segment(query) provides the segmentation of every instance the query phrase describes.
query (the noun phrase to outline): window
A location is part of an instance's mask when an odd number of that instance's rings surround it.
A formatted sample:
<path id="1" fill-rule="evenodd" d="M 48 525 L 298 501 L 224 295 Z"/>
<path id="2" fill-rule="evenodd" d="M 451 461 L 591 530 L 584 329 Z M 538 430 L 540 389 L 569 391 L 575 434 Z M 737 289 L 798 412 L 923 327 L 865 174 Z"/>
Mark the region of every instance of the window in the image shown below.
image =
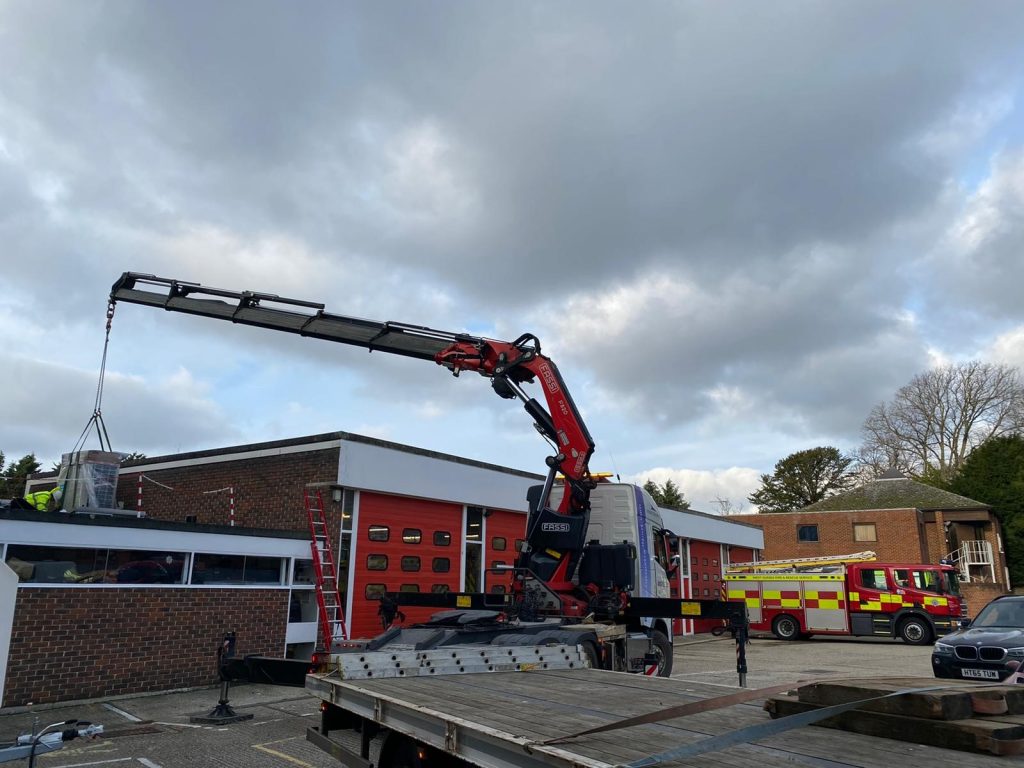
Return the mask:
<path id="1" fill-rule="evenodd" d="M 387 542 L 390 536 L 390 529 L 388 526 L 380 525 L 370 525 L 368 531 L 368 538 L 370 541 Z"/>
<path id="2" fill-rule="evenodd" d="M 940 581 L 938 572 L 931 570 L 913 570 L 913 577 L 914 586 L 918 589 L 936 593 L 941 593 Z"/>
<path id="3" fill-rule="evenodd" d="M 703 575 L 703 579 L 704 581 L 708 581 L 709 579 L 709 575 L 708 573 L 704 573 Z"/>
<path id="4" fill-rule="evenodd" d="M 450 587 L 446 584 L 433 584 L 431 588 L 431 593 L 441 593 L 441 594 L 450 592 Z"/>
<path id="5" fill-rule="evenodd" d="M 482 529 L 483 507 L 468 506 L 466 509 L 466 541 L 480 543 L 482 540 Z"/>
<path id="6" fill-rule="evenodd" d="M 418 572 L 421 567 L 420 556 L 403 556 L 401 559 L 401 570 L 408 572 Z"/>
<path id="7" fill-rule="evenodd" d="M 420 529 L 407 528 L 403 530 L 402 538 L 404 544 L 417 544 L 421 543 L 422 533 Z"/>
<path id="8" fill-rule="evenodd" d="M 703 558 L 702 565 L 703 563 L 703 566 L 707 567 L 709 564 L 708 558 Z"/>
<path id="9" fill-rule="evenodd" d="M 873 523 L 855 523 L 853 526 L 854 540 L 858 542 L 877 542 L 876 525 Z"/>
<path id="10" fill-rule="evenodd" d="M 714 566 L 718 566 L 719 565 L 719 561 L 717 559 L 713 559 L 712 561 L 712 565 Z"/>
<path id="11" fill-rule="evenodd" d="M 436 573 L 446 573 L 450 571 L 450 558 L 436 557 L 432 560 L 432 571 Z"/>
<path id="12" fill-rule="evenodd" d="M 364 593 L 367 600 L 379 600 L 382 595 L 386 592 L 386 585 L 378 583 L 370 583 L 366 585 Z"/>
<path id="13" fill-rule="evenodd" d="M 309 584 L 313 584 L 315 580 L 315 575 L 313 567 L 312 560 L 296 558 L 294 562 L 293 576 L 292 583 L 296 585 Z"/>
<path id="14" fill-rule="evenodd" d="M 433 542 L 435 546 L 449 546 L 451 543 L 451 536 L 450 532 L 444 531 L 435 531 L 433 535 Z"/>
<path id="15" fill-rule="evenodd" d="M 384 554 L 369 554 L 367 558 L 366 566 L 368 570 L 386 570 L 388 567 L 388 556 Z"/>
<path id="16" fill-rule="evenodd" d="M 33 583 L 90 584 L 102 583 L 127 584 L 183 584 L 187 554 L 178 552 L 102 549 L 45 547 L 21 545 L 9 545 L 6 563 L 19 577 L 19 581 Z M 275 584 L 281 580 L 279 570 L 275 575 Z"/>
<path id="17" fill-rule="evenodd" d="M 703 591 L 703 596 L 707 597 L 708 596 L 710 595 L 710 591 L 708 588 L 704 588 Z"/>
<path id="18" fill-rule="evenodd" d="M 281 558 L 233 555 L 195 554 L 192 575 L 192 584 L 279 584 L 281 580 Z"/>
<path id="19" fill-rule="evenodd" d="M 507 542 L 506 538 L 502 537 L 493 537 L 491 542 L 492 548 L 497 551 L 505 551 L 507 548 Z"/>
<path id="20" fill-rule="evenodd" d="M 799 542 L 817 542 L 819 541 L 817 525 L 801 525 L 797 527 L 797 537 Z"/>
<path id="21" fill-rule="evenodd" d="M 720 576 L 718 573 L 714 573 L 716 574 L 713 574 L 713 579 L 714 581 L 718 581 L 720 580 Z"/>
<path id="22" fill-rule="evenodd" d="M 401 584 L 399 591 L 405 593 L 420 593 L 420 588 L 418 584 Z"/>
<path id="23" fill-rule="evenodd" d="M 865 569 L 861 571 L 861 586 L 868 589 L 884 590 L 888 589 L 885 571 L 884 569 Z"/>

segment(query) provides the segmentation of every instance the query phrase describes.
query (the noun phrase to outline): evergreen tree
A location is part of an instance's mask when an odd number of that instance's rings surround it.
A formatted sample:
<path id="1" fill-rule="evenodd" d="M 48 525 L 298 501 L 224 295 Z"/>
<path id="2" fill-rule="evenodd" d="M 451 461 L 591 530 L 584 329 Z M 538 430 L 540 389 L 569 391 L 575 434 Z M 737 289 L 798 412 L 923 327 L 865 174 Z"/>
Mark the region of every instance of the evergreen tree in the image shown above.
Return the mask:
<path id="1" fill-rule="evenodd" d="M 34 454 L 28 454 L 16 462 L 12 462 L 3 473 L 5 483 L 4 494 L 10 498 L 18 498 L 24 495 L 27 476 L 40 470 L 41 466 Z"/>
<path id="2" fill-rule="evenodd" d="M 1021 583 L 1024 579 L 1024 437 L 1015 435 L 989 439 L 971 452 L 956 475 L 948 486 L 949 490 L 972 499 L 991 505 L 1003 529 L 1002 535 L 1012 583 Z"/>
<path id="3" fill-rule="evenodd" d="M 658 506 L 680 510 L 684 510 L 689 508 L 690 504 L 685 498 L 683 493 L 675 482 L 670 479 L 666 480 L 663 486 L 659 486 L 653 480 L 649 479 L 644 483 L 643 487 L 652 497 Z"/>
<path id="4" fill-rule="evenodd" d="M 793 453 L 776 463 L 774 473 L 761 475 L 761 486 L 748 497 L 749 502 L 759 507 L 760 513 L 788 512 L 805 507 L 849 487 L 854 478 L 850 467 L 854 460 L 842 454 L 836 447 L 823 446 Z"/>

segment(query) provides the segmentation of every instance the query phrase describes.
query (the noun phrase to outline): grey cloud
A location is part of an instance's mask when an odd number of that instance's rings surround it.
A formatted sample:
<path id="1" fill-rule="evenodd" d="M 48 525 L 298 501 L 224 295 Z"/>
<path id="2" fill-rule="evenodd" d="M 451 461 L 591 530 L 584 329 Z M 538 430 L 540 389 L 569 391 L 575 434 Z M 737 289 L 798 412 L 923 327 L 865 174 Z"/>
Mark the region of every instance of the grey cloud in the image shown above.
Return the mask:
<path id="1" fill-rule="evenodd" d="M 39 459 L 59 460 L 61 454 L 72 450 L 76 440 L 88 423 L 93 409 L 96 381 L 95 374 L 58 364 L 2 355 L 0 359 L 7 383 L 3 429 L 0 433 L 0 448 L 9 458 L 34 452 Z M 213 403 L 181 392 L 180 388 L 156 387 L 150 382 L 110 375 L 105 386 L 103 416 L 116 450 L 139 451 L 152 455 L 177 451 L 197 445 L 229 444 L 240 435 Z M 86 436 L 85 448 L 98 448 L 99 442 L 95 429 L 90 429 Z"/>

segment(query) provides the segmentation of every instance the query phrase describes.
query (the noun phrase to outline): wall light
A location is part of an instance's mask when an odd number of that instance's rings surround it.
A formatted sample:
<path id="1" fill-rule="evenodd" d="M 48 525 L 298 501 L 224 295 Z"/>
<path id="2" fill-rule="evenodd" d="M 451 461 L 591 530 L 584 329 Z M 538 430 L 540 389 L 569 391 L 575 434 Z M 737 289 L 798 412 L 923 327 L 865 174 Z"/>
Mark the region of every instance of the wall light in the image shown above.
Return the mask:
<path id="1" fill-rule="evenodd" d="M 342 501 L 343 492 L 341 488 L 334 488 L 331 492 L 331 497 L 334 502 L 338 503 Z"/>

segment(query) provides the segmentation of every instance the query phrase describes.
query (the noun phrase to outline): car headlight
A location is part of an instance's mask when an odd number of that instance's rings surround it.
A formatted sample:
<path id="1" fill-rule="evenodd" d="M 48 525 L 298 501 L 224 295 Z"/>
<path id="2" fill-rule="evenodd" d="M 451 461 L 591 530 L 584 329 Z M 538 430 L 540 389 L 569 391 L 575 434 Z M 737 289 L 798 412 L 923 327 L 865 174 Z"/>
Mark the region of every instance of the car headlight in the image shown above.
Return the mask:
<path id="1" fill-rule="evenodd" d="M 933 648 L 933 654 L 938 655 L 952 655 L 953 651 L 953 646 L 944 643 L 936 642 Z M 1012 649 L 1017 650 L 1024 651 L 1024 647 L 1020 649 Z"/>
<path id="2" fill-rule="evenodd" d="M 1024 659 L 1024 647 L 1017 647 L 1015 648 L 1008 648 L 1006 652 L 1008 657 L 1019 659 Z"/>

